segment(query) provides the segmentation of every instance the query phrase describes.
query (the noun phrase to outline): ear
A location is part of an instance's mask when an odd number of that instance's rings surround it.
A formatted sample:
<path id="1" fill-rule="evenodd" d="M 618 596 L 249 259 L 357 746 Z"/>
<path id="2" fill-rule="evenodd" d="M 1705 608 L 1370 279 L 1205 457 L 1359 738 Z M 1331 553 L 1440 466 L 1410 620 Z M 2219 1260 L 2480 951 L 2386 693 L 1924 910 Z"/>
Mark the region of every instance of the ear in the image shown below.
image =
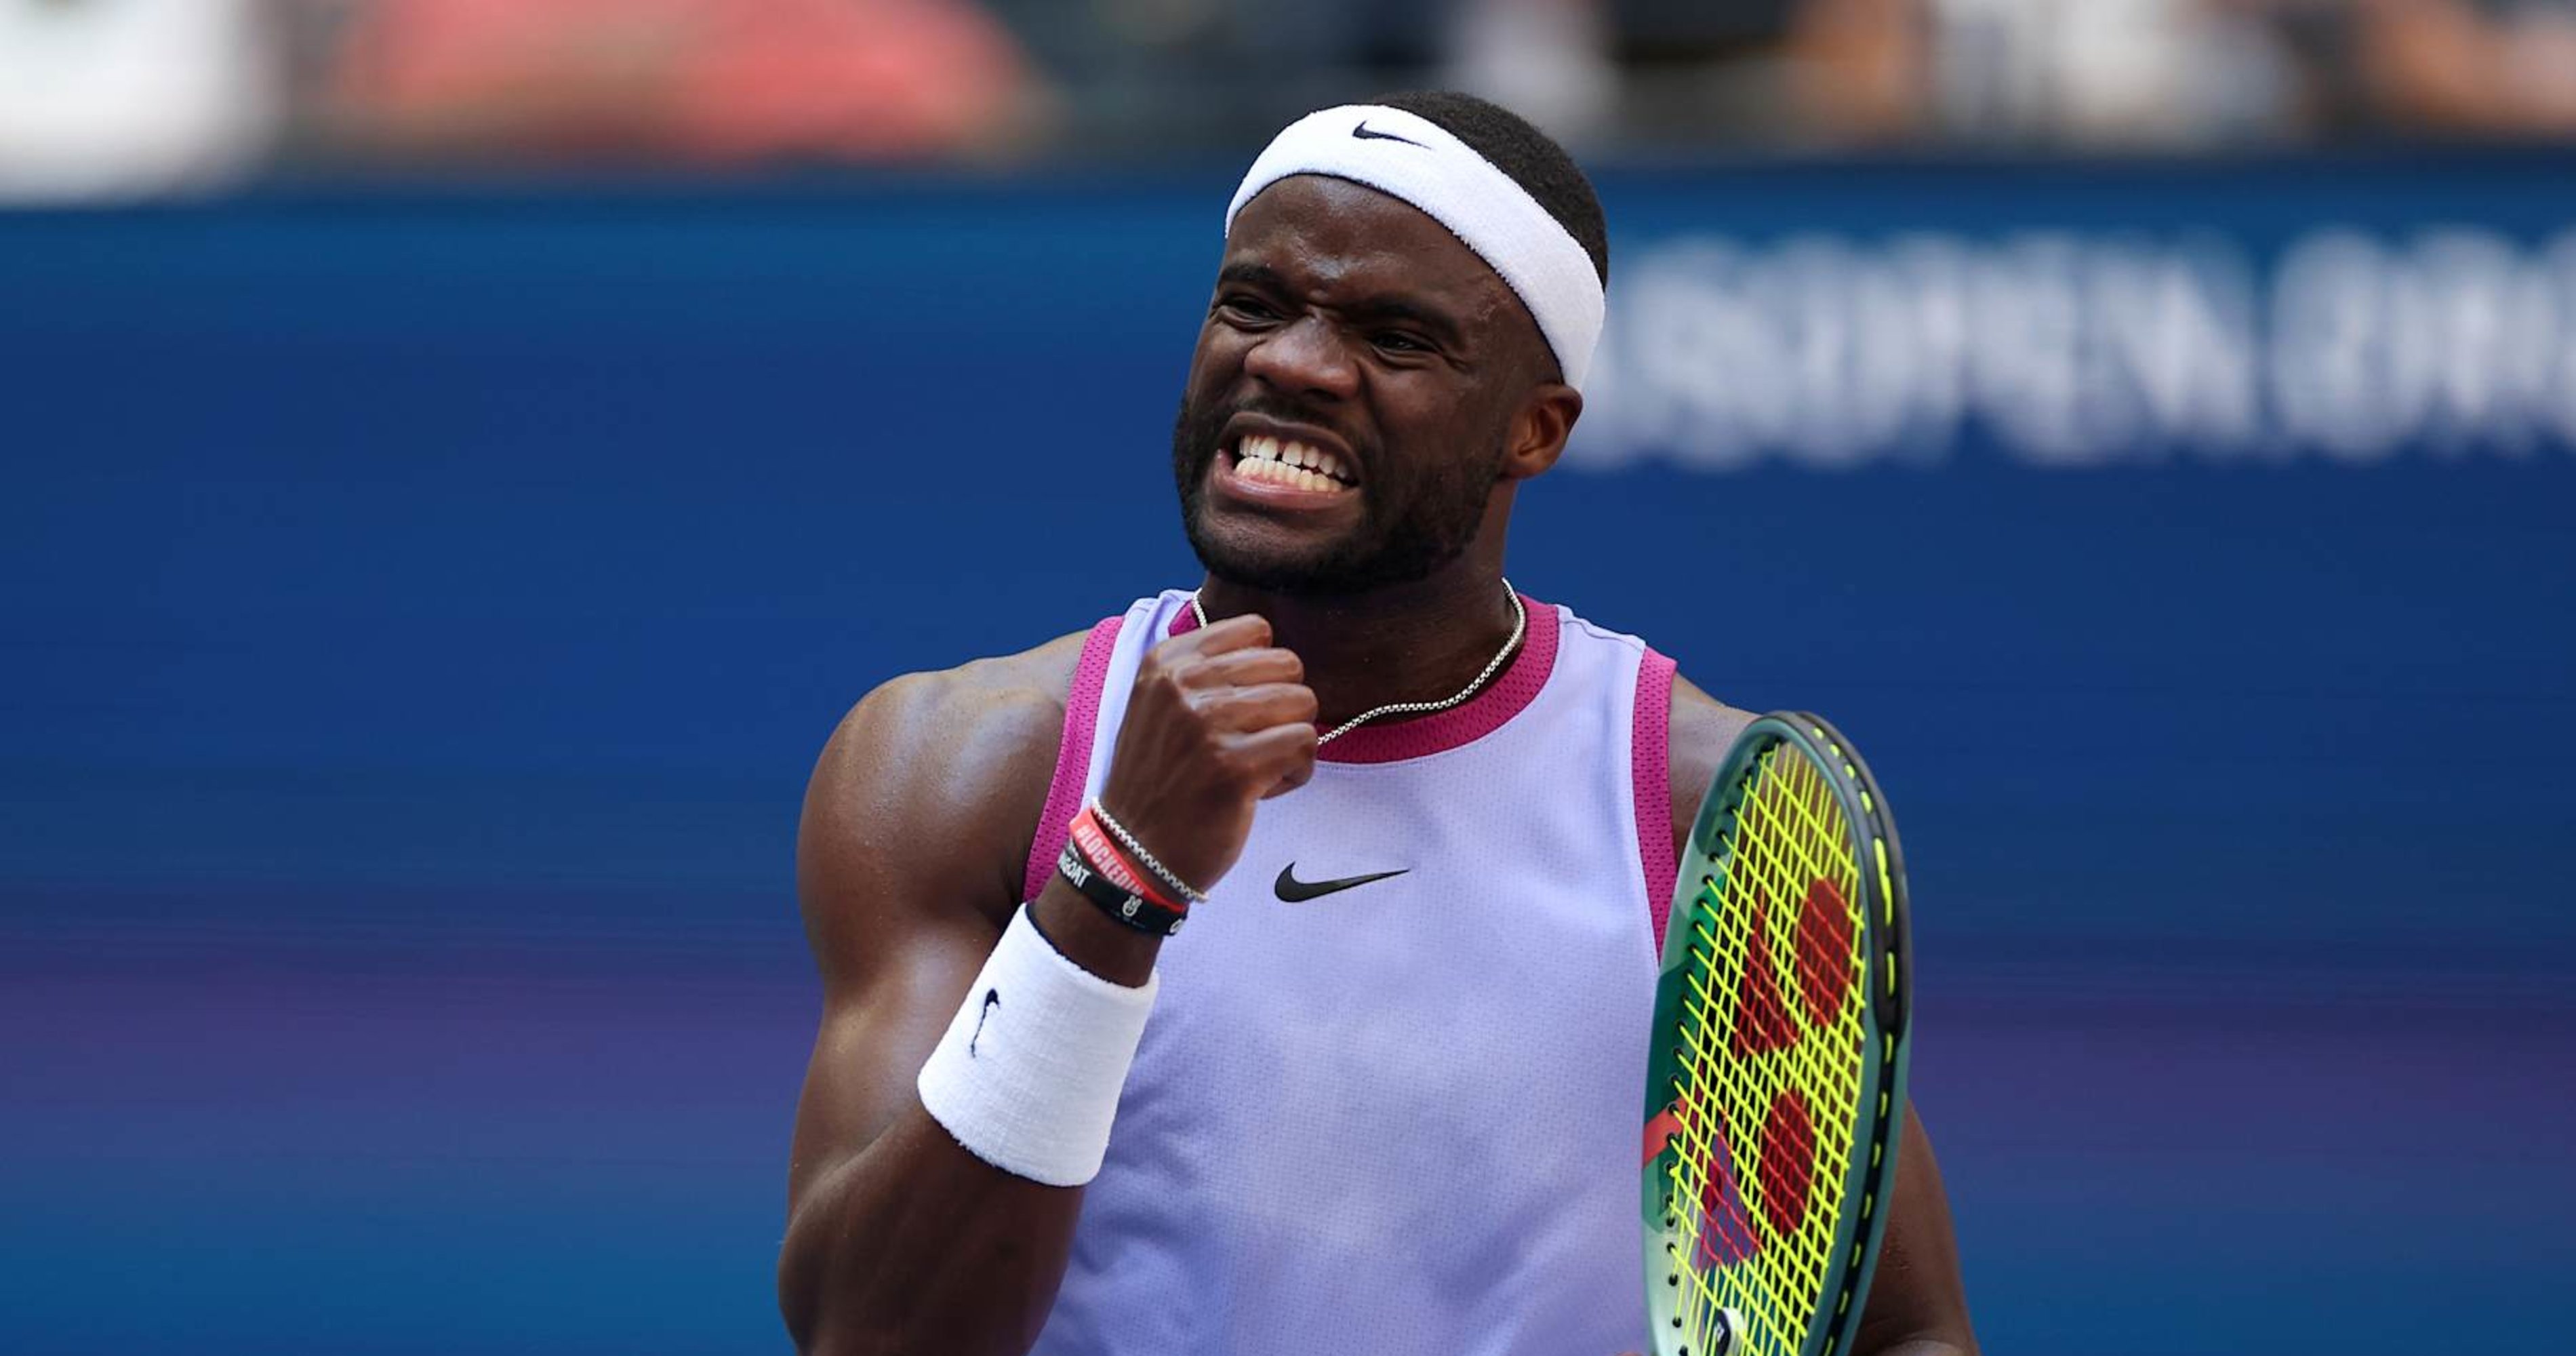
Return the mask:
<path id="1" fill-rule="evenodd" d="M 1556 381 L 1538 384 L 1514 416 L 1501 478 L 1506 481 L 1526 480 L 1544 473 L 1558 461 L 1584 405 L 1580 391 Z"/>

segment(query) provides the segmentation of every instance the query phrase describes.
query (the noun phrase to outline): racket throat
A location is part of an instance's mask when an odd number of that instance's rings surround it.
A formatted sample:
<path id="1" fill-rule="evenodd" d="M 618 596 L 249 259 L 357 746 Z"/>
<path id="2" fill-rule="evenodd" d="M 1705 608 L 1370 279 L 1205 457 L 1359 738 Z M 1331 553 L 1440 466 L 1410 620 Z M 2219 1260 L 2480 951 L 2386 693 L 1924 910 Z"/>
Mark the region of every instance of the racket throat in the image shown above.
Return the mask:
<path id="1" fill-rule="evenodd" d="M 1745 1322 L 1740 1312 L 1730 1307 L 1720 1307 L 1716 1314 L 1717 1320 L 1710 1335 L 1710 1345 L 1706 1350 L 1706 1356 L 1735 1356 L 1744 1349 Z"/>

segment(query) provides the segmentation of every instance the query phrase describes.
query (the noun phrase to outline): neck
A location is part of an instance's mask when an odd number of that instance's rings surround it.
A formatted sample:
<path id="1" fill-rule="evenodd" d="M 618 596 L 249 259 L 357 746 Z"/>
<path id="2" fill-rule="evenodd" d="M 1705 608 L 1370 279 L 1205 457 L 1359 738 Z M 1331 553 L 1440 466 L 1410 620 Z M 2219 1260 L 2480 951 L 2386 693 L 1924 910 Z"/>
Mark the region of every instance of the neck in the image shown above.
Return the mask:
<path id="1" fill-rule="evenodd" d="M 1515 617 L 1496 561 L 1481 560 L 1473 552 L 1425 580 L 1355 594 L 1323 596 L 1256 590 L 1211 577 L 1200 588 L 1201 603 L 1211 621 L 1250 612 L 1270 621 L 1276 644 L 1298 654 L 1319 704 L 1318 724 L 1327 730 L 1363 712 L 1390 703 L 1448 699 L 1476 678 L 1510 637 Z"/>

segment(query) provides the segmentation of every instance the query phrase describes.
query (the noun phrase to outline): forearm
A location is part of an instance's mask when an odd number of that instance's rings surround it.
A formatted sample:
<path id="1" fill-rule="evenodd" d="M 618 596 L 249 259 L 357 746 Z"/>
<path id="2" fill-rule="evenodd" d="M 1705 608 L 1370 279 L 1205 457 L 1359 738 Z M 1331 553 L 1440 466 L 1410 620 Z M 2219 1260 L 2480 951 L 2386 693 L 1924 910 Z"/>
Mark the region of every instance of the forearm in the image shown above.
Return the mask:
<path id="1" fill-rule="evenodd" d="M 1078 1185 L 1096 1172 L 1116 1097 L 1144 1014 L 1159 939 L 1111 920 L 1059 876 L 1029 909 L 1033 923 L 1014 923 L 967 992 L 967 1002 L 916 1079 L 899 1096 L 892 1122 L 861 1149 L 801 1182 L 781 1260 L 781 1299 L 791 1332 L 809 1352 L 1024 1351 L 1034 1340 L 1060 1282 L 1081 1197 Z"/>
<path id="2" fill-rule="evenodd" d="M 915 1101 L 871 1144 L 813 1180 L 792 1211 L 780 1259 L 781 1308 L 798 1349 L 813 1356 L 910 1353 L 991 1353 L 1020 1356 L 1032 1346 L 1062 1280 L 1082 1188 L 1051 1187 L 995 1169 L 963 1148 Z"/>
<path id="3" fill-rule="evenodd" d="M 1909 1100 L 1885 1235 L 1854 1350 L 1872 1356 L 1975 1356 L 1978 1348 L 1967 1304 L 1956 1236 L 1946 1191 L 1928 1134 Z"/>

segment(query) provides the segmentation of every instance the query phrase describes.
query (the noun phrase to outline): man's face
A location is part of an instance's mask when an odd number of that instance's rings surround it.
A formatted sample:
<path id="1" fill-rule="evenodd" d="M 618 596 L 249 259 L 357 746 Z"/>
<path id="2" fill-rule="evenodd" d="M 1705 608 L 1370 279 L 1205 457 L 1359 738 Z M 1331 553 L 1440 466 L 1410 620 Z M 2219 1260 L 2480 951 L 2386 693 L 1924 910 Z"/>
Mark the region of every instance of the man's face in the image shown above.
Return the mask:
<path id="1" fill-rule="evenodd" d="M 1422 579 L 1473 543 L 1500 478 L 1516 403 L 1554 370 L 1527 312 L 1495 273 L 1434 219 L 1396 198 L 1344 180 L 1308 175 L 1284 179 L 1255 197 L 1236 217 L 1176 421 L 1173 460 L 1189 542 L 1212 575 L 1251 587 L 1305 593 L 1346 593 Z"/>

